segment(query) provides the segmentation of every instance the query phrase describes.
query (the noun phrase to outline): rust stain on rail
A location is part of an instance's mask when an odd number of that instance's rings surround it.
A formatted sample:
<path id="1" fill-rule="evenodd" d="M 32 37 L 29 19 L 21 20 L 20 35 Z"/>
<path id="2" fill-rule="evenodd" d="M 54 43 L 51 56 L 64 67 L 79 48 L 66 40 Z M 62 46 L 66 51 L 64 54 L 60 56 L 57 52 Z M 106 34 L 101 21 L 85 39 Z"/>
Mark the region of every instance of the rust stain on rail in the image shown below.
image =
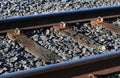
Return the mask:
<path id="1" fill-rule="evenodd" d="M 36 42 L 29 38 L 25 35 L 24 34 L 20 34 L 20 30 L 18 29 L 14 30 L 11 30 L 11 31 L 7 33 L 7 37 L 12 40 L 16 40 L 20 45 L 25 47 L 25 50 L 33 55 L 38 58 L 40 58 L 44 60 L 46 62 L 54 61 L 59 59 L 61 58 L 54 53 L 47 49 L 42 46 L 38 45 Z"/>

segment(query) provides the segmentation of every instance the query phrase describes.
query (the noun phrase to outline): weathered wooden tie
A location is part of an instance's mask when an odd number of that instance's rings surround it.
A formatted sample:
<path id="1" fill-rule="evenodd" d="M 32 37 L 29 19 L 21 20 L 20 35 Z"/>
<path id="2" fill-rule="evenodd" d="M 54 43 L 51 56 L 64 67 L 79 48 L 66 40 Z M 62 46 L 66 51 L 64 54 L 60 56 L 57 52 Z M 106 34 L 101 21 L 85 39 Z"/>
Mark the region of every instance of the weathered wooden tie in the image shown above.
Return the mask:
<path id="1" fill-rule="evenodd" d="M 75 40 L 79 42 L 78 43 L 80 46 L 81 44 L 85 46 L 93 48 L 99 50 L 105 51 L 106 49 L 106 47 L 105 46 L 98 43 L 86 36 L 80 33 L 78 35 L 77 33 L 74 37 Z"/>
<path id="2" fill-rule="evenodd" d="M 98 18 L 92 19 L 91 22 L 92 25 L 96 25 L 101 26 L 109 30 L 113 33 L 118 34 L 120 34 L 120 27 L 118 27 L 114 25 L 103 21 L 103 18 L 99 17 Z"/>
<path id="3" fill-rule="evenodd" d="M 7 33 L 7 37 L 12 40 L 16 40 L 20 45 L 25 47 L 25 50 L 33 55 L 38 58 L 40 58 L 44 60 L 46 62 L 54 61 L 60 59 L 60 57 L 56 55 L 56 54 L 45 48 L 41 46 L 31 39 L 26 36 L 27 35 L 21 34 L 20 35 L 20 30 L 18 29 L 14 30 L 13 30 Z"/>
<path id="4" fill-rule="evenodd" d="M 61 22 L 61 23 L 55 26 L 53 26 L 54 30 L 58 32 L 59 34 L 69 36 L 71 37 L 78 42 L 79 45 L 82 45 L 96 49 L 102 50 L 106 50 L 105 46 L 102 45 L 98 43 L 86 36 L 80 33 L 78 33 L 78 32 L 71 29 L 67 27 L 66 27 L 64 22 Z"/>

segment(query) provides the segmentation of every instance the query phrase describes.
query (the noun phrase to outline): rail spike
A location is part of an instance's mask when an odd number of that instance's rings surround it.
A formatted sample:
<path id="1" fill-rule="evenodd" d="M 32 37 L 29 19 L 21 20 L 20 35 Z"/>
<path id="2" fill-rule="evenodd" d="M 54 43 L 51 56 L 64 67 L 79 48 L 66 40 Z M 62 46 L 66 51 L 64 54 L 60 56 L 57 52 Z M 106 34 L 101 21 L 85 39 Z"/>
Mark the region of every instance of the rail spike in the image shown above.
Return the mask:
<path id="1" fill-rule="evenodd" d="M 66 28 L 66 23 L 65 22 L 62 22 L 58 23 L 58 24 L 53 26 L 54 31 L 58 31 L 62 29 Z"/>

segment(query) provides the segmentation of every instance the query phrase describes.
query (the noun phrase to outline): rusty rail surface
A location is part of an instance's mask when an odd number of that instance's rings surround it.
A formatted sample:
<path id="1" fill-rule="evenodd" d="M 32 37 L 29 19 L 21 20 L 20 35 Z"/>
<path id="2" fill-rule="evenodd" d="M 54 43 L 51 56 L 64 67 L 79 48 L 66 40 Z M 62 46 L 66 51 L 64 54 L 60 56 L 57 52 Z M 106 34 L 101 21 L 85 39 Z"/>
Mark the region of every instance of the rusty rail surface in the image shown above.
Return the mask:
<path id="1" fill-rule="evenodd" d="M 88 9 L 78 10 L 68 11 L 55 13 L 45 14 L 33 15 L 27 16 L 23 16 L 12 18 L 0 19 L 0 33 L 3 33 L 8 31 L 8 30 L 17 28 L 22 29 L 30 29 L 42 27 L 53 26 L 53 25 L 58 23 L 62 21 L 66 23 L 73 23 L 77 22 L 90 21 L 90 20 L 99 16 L 103 18 L 109 18 L 116 17 L 120 16 L 120 6 L 113 6 L 111 7 L 94 8 Z"/>

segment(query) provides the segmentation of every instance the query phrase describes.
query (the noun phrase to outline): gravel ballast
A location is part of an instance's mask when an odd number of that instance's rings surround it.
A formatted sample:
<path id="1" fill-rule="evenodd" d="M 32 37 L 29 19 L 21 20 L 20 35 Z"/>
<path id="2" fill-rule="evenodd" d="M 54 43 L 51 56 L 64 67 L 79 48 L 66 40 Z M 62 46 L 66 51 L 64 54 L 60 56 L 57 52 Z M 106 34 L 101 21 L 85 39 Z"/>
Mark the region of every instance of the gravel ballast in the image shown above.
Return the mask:
<path id="1" fill-rule="evenodd" d="M 30 38 L 37 42 L 39 44 L 50 50 L 60 56 L 62 61 L 74 60 L 77 59 L 90 56 L 93 55 L 97 55 L 102 53 L 106 53 L 110 51 L 113 51 L 120 50 L 120 35 L 116 35 L 111 33 L 110 31 L 105 29 L 106 28 L 92 26 L 90 23 L 86 23 L 82 25 L 80 24 L 76 24 L 70 27 L 74 30 L 85 35 L 99 43 L 106 46 L 108 50 L 104 51 L 99 51 L 95 49 L 89 48 L 85 46 L 79 45 L 73 38 L 65 36 L 66 35 L 61 35 L 58 33 L 54 32 L 52 28 L 50 28 L 44 29 L 44 28 L 32 30 L 30 31 L 25 31 L 25 34 Z M 87 8 L 108 6 L 112 5 L 113 6 L 118 5 L 120 4 L 120 0 L 48 0 L 50 1 L 46 0 L 1 0 L 0 3 L 0 18 L 7 18 L 12 17 L 29 15 L 34 14 L 45 13 L 56 12 L 75 9 L 80 9 Z M 31 69 L 29 68 L 34 68 L 42 66 L 56 63 L 61 62 L 59 61 L 58 61 L 52 62 L 54 61 L 49 62 L 45 62 L 41 59 L 39 59 L 35 57 L 29 53 L 24 50 L 24 47 L 21 47 L 17 42 L 10 40 L 3 34 L 4 35 L 0 35 L 0 74 L 3 74 L 17 71 Z M 112 23 L 120 27 L 120 18 L 118 18 L 111 21 L 108 20 L 108 22 Z"/>
<path id="2" fill-rule="evenodd" d="M 120 5 L 120 0 L 1 0 L 0 3 L 0 18 L 6 18 L 11 17 L 22 16 L 34 14 L 46 13 L 55 12 L 70 10 L 82 9 L 87 8 L 100 7 L 109 6 L 113 6 Z"/>

